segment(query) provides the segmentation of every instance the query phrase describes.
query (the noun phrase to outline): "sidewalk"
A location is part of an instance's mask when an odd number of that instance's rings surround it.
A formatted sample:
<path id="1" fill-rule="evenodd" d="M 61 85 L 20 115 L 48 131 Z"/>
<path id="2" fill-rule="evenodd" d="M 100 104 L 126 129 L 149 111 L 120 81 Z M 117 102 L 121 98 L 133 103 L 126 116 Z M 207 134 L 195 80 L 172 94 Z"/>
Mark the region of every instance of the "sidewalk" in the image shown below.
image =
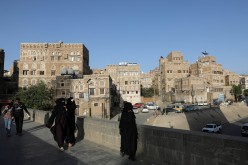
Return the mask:
<path id="1" fill-rule="evenodd" d="M 81 165 L 141 165 L 148 164 L 144 162 L 139 158 L 134 162 L 127 159 L 127 157 L 121 157 L 118 152 L 109 149 L 105 147 L 102 147 L 86 140 L 82 140 L 76 143 L 74 147 L 67 149 L 63 152 L 59 150 L 55 141 L 54 141 L 49 129 L 37 123 L 27 120 L 24 121 L 23 132 L 22 136 L 15 135 L 15 126 L 12 127 L 12 137 L 7 137 L 5 133 L 3 120 L 1 117 L 0 122 L 0 160 L 1 164 L 16 165 L 16 164 L 21 165 Z"/>

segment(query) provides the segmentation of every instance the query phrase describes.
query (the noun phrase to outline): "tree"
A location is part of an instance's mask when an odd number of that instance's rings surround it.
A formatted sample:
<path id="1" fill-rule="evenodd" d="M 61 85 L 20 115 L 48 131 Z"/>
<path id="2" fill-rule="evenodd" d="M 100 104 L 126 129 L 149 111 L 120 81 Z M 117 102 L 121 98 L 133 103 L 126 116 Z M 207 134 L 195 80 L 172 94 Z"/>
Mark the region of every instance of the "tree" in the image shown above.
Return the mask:
<path id="1" fill-rule="evenodd" d="M 235 102 L 239 101 L 238 100 L 238 96 L 242 94 L 242 90 L 241 85 L 233 85 L 231 91 L 229 92 L 233 95 L 234 95 Z"/>
<path id="2" fill-rule="evenodd" d="M 144 97 L 153 97 L 154 95 L 154 88 L 141 88 L 141 95 Z"/>
<path id="3" fill-rule="evenodd" d="M 15 96 L 20 98 L 22 102 L 24 102 L 27 107 L 30 108 L 42 110 L 48 110 L 52 108 L 53 104 L 53 97 L 52 99 L 53 90 L 48 88 L 43 81 L 40 81 L 37 85 L 33 85 L 26 89 L 27 90 L 20 89 Z"/>
<path id="4" fill-rule="evenodd" d="M 248 89 L 246 89 L 243 91 L 243 95 L 247 97 L 248 95 Z"/>

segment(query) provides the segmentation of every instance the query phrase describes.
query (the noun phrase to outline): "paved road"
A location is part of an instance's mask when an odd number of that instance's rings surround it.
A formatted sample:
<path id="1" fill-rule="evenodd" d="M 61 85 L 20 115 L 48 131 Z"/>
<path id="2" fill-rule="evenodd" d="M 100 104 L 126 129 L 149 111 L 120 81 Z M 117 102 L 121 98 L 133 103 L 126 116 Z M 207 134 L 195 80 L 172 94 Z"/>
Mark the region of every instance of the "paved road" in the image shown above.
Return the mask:
<path id="1" fill-rule="evenodd" d="M 126 157 L 122 158 L 118 152 L 103 147 L 93 143 L 86 140 L 82 140 L 77 142 L 75 146 L 62 152 L 58 148 L 48 128 L 45 128 L 44 126 L 34 122 L 27 120 L 24 121 L 24 129 L 23 136 L 14 135 L 15 130 L 13 128 L 11 137 L 6 137 L 2 119 L 1 117 L 0 122 L 0 161 L 2 165 L 51 165 L 49 164 L 56 165 L 139 165 L 143 164 L 148 165 L 152 163 L 143 162 L 142 158 L 137 157 L 137 161 L 135 162 L 128 160 Z"/>
<path id="2" fill-rule="evenodd" d="M 147 118 L 148 119 L 154 114 L 154 110 L 150 110 L 149 113 L 143 113 L 141 112 L 141 108 L 139 108 L 139 113 L 134 115 L 136 116 L 136 123 L 139 125 L 145 124 L 147 122 Z M 118 113 L 114 118 L 110 119 L 113 121 L 118 121 Z"/>
<path id="3" fill-rule="evenodd" d="M 140 125 L 145 124 L 146 123 L 148 118 L 149 118 L 154 114 L 154 110 L 149 110 L 149 113 L 143 113 L 142 114 L 141 109 L 140 107 L 139 110 L 140 112 L 137 114 L 135 114 L 136 118 L 136 123 Z"/>
<path id="4" fill-rule="evenodd" d="M 224 125 L 223 128 L 222 134 L 234 136 L 238 136 L 241 137 L 241 125 L 248 122 L 248 118 L 244 118 L 246 119 L 243 119 L 233 123 L 229 123 Z"/>

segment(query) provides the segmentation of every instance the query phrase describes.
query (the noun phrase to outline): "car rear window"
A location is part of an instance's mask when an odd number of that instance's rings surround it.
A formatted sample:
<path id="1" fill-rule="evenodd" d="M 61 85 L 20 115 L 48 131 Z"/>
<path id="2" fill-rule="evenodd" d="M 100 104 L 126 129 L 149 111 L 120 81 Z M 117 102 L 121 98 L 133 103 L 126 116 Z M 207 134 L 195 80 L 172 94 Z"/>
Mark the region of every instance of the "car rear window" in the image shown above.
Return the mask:
<path id="1" fill-rule="evenodd" d="M 206 128 L 213 128 L 213 125 L 206 125 Z"/>

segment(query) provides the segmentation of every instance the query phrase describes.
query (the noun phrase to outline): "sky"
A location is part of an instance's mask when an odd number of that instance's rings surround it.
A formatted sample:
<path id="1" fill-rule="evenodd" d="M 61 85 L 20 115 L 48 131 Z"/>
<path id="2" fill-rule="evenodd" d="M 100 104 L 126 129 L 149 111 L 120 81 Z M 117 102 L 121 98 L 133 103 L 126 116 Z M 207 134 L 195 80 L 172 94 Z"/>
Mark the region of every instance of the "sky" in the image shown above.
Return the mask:
<path id="1" fill-rule="evenodd" d="M 248 55 L 247 51 L 248 47 L 248 0 L 3 0 L 0 5 L 0 48 L 5 50 L 5 69 L 9 70 L 14 60 L 19 60 L 20 56 L 20 43 L 55 43 L 61 41 L 65 43 L 82 43 L 88 48 L 90 57 L 90 67 L 93 69 L 104 69 L 106 65 L 113 64 L 117 65 L 121 62 L 139 63 L 142 72 L 148 72 L 159 66 L 159 59 L 161 56 L 166 57 L 172 51 L 181 51 L 188 62 L 193 63 L 203 54 L 201 52 L 206 51 L 211 55 L 215 56 L 218 63 L 222 64 L 223 68 L 241 74 L 248 74 Z"/>

